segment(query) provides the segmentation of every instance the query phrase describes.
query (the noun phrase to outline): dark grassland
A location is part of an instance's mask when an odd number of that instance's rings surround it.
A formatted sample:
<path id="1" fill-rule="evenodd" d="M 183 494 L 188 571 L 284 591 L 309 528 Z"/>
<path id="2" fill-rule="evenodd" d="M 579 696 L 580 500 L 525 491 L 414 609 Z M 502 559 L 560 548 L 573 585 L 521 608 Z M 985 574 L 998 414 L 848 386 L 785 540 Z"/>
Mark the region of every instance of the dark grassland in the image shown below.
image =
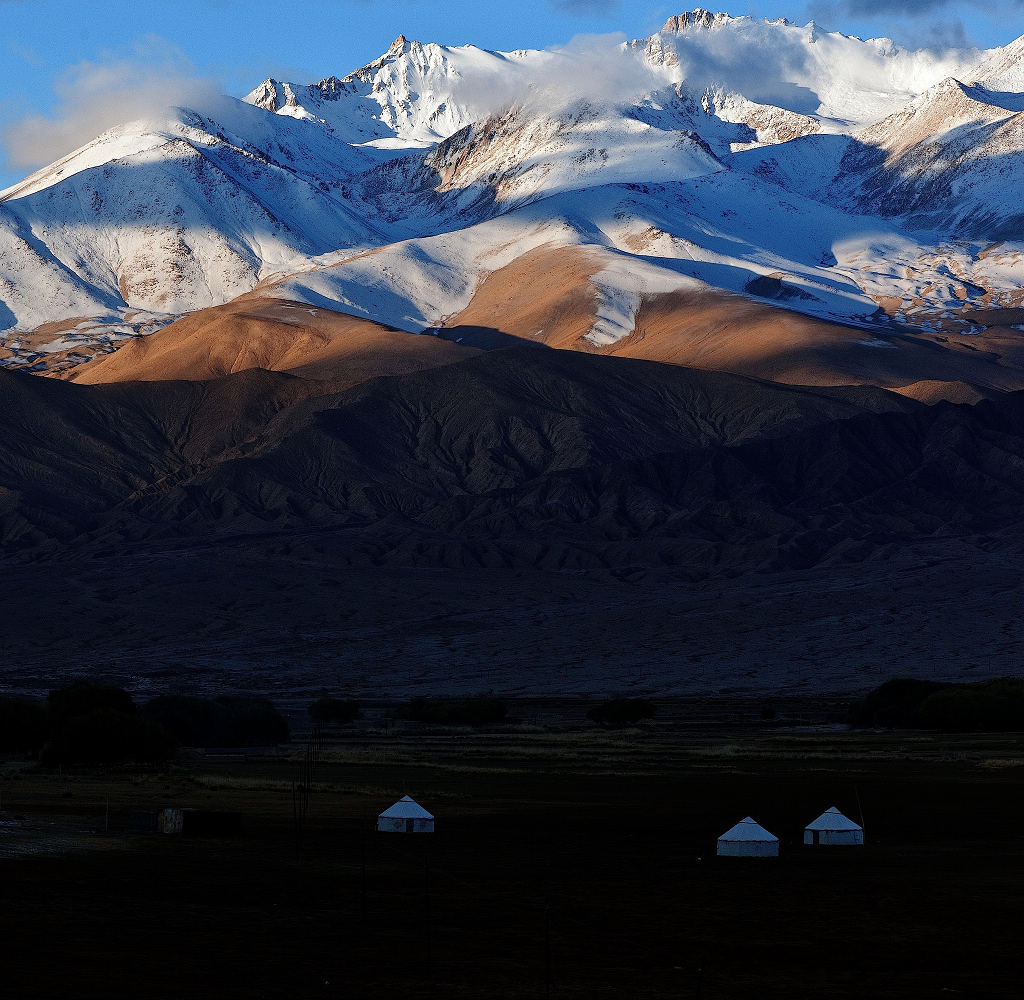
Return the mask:
<path id="1" fill-rule="evenodd" d="M 1020 997 L 1024 868 L 1024 736 L 821 732 L 689 723 L 665 716 L 642 729 L 607 731 L 571 726 L 506 726 L 489 731 L 363 730 L 327 740 L 300 849 L 294 836 L 291 786 L 300 747 L 288 758 L 187 759 L 160 771 L 129 769 L 58 775 L 9 764 L 0 777 L 5 814 L 25 817 L 22 827 L 0 826 L 0 989 L 5 997 L 536 997 L 831 998 Z M 243 811 L 244 833 L 230 840 L 125 833 L 130 810 L 192 804 Z M 781 838 L 781 857 L 773 862 L 714 857 L 715 836 L 748 813 Z M 801 847 L 801 828 L 831 804 L 866 822 L 865 849 Z M 433 837 L 374 833 L 374 815 L 407 791 L 437 814 Z M 103 832 L 108 798 L 111 832 Z"/>

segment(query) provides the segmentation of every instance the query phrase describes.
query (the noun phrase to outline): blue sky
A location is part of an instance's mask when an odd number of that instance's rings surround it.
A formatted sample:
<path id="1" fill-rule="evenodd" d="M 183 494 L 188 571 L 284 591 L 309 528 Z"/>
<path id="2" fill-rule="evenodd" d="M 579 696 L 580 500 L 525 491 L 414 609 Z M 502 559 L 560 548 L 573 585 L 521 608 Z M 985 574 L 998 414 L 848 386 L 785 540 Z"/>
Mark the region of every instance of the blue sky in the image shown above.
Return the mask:
<path id="1" fill-rule="evenodd" d="M 116 105 L 118 88 L 212 88 L 240 97 L 268 75 L 306 83 L 333 74 L 342 75 L 380 55 L 400 32 L 418 40 L 506 49 L 562 45 L 575 35 L 618 32 L 638 38 L 656 31 L 669 15 L 687 10 L 690 4 L 662 4 L 630 0 L 518 0 L 504 5 L 475 0 L 173 0 L 0 0 L 0 62 L 4 81 L 0 93 L 0 189 L 38 165 L 23 142 L 16 146 L 13 137 L 54 128 L 59 137 L 61 123 L 90 103 Z M 813 17 L 822 26 L 866 37 L 886 35 L 909 47 L 974 44 L 985 48 L 1005 44 L 1024 32 L 1024 0 L 800 0 L 721 4 L 712 8 L 761 17 L 785 17 L 802 24 Z"/>

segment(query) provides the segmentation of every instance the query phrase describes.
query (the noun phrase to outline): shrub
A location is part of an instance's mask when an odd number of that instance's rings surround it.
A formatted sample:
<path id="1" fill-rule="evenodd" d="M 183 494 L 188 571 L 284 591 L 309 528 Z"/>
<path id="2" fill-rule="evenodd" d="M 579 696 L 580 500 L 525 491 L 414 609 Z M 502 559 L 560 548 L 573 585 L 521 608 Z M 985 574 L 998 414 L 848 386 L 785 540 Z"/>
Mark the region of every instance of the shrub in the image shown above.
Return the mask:
<path id="1" fill-rule="evenodd" d="M 502 701 L 487 697 L 459 699 L 432 699 L 417 697 L 409 702 L 402 713 L 403 717 L 412 721 L 427 722 L 446 725 L 480 725 L 503 722 L 506 717 L 506 706 Z"/>
<path id="2" fill-rule="evenodd" d="M 271 745 L 286 741 L 289 737 L 289 728 L 285 720 L 269 700 L 260 698 L 222 697 L 215 700 L 225 713 L 225 734 L 227 738 L 222 745 L 235 747 Z"/>
<path id="3" fill-rule="evenodd" d="M 899 679 L 884 683 L 850 708 L 851 725 L 935 729 L 945 731 L 979 731 L 1024 730 L 1024 680 L 1016 678 L 1002 678 L 988 681 L 960 684 Z"/>
<path id="4" fill-rule="evenodd" d="M 68 687 L 51 691 L 47 699 L 47 709 L 51 728 L 59 728 L 72 719 L 105 710 L 124 715 L 133 715 L 136 711 L 136 707 L 130 695 L 124 690 L 115 686 L 85 682 L 78 682 Z"/>
<path id="5" fill-rule="evenodd" d="M 857 727 L 914 728 L 920 725 L 920 708 L 928 697 L 944 687 L 943 683 L 905 678 L 885 682 L 851 707 L 849 715 L 850 724 Z"/>
<path id="6" fill-rule="evenodd" d="M 112 686 L 80 682 L 67 688 L 51 691 L 47 701 L 47 722 L 48 740 L 40 754 L 40 761 L 46 765 L 84 763 L 107 763 L 131 760 L 146 761 L 165 759 L 173 749 L 173 741 L 165 729 L 139 715 L 130 695 L 122 689 Z"/>
<path id="7" fill-rule="evenodd" d="M 310 705 L 307 710 L 310 717 L 318 724 L 347 724 L 361 716 L 359 701 L 337 699 L 329 697 L 321 697 Z"/>
<path id="8" fill-rule="evenodd" d="M 921 726 L 946 731 L 991 731 L 1024 730 L 1024 681 L 1010 677 L 971 685 L 951 685 L 929 696 L 921 706 L 919 714 Z"/>
<path id="9" fill-rule="evenodd" d="M 46 740 L 46 713 L 44 705 L 40 702 L 27 699 L 11 698 L 0 698 L 0 750 L 37 755 Z"/>
<path id="10" fill-rule="evenodd" d="M 635 724 L 644 719 L 654 718 L 655 712 L 655 706 L 650 700 L 642 699 L 617 698 L 604 702 L 590 709 L 587 713 L 587 718 L 601 725 L 609 727 L 617 727 Z"/>

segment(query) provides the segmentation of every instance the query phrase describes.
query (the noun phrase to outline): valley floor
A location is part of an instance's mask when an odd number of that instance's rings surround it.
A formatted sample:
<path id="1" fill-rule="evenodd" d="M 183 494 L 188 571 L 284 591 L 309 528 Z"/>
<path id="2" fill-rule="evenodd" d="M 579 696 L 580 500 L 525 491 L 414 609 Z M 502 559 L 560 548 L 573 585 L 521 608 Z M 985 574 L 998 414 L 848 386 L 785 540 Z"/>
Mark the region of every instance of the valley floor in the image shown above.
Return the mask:
<path id="1" fill-rule="evenodd" d="M 302 742 L 275 757 L 192 756 L 164 769 L 48 774 L 14 762 L 0 770 L 4 822 L 0 827 L 5 989 L 11 996 L 293 998 L 307 997 L 626 998 L 922 998 L 953 994 L 991 998 L 1020 996 L 1019 901 L 1024 882 L 1019 776 L 1024 750 L 1020 735 L 973 736 L 802 730 L 752 723 L 700 724 L 681 710 L 642 729 L 606 732 L 578 723 L 512 725 L 479 731 L 375 729 L 330 734 L 315 776 L 307 824 L 297 840 L 291 798 Z M 172 805 L 238 810 L 243 815 L 243 834 L 226 840 L 127 833 L 129 813 Z M 715 837 L 748 813 L 781 838 L 777 861 L 715 858 Z M 801 828 L 831 804 L 865 822 L 865 848 L 802 847 Z M 403 793 L 410 793 L 437 816 L 437 832 L 429 837 L 374 833 L 374 816 Z M 39 850 L 19 851 L 32 830 Z"/>

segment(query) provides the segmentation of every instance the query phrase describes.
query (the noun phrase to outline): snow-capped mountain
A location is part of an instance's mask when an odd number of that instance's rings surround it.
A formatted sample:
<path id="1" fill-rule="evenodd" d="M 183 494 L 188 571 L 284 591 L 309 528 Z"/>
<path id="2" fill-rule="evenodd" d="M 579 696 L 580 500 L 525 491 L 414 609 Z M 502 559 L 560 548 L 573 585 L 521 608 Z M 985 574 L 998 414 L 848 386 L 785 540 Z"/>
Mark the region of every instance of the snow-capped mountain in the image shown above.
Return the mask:
<path id="1" fill-rule="evenodd" d="M 228 301 L 271 274 L 300 268 L 310 257 L 344 245 L 380 243 L 384 237 L 377 225 L 354 214 L 331 181 L 357 172 L 367 165 L 359 151 L 323 132 L 303 128 L 297 123 L 275 120 L 241 102 L 225 100 L 216 117 L 180 109 L 161 120 L 137 121 L 115 128 L 0 195 L 0 325 L 20 331 L 71 318 L 121 321 L 125 312 L 174 314 Z"/>
<path id="2" fill-rule="evenodd" d="M 663 68 L 673 82 L 685 82 L 689 90 L 722 89 L 758 103 L 814 117 L 829 124 L 828 130 L 845 130 L 850 124 L 865 125 L 897 110 L 924 90 L 948 76 L 962 75 L 975 67 L 980 55 L 975 51 L 937 53 L 931 50 L 909 51 L 884 38 L 866 40 L 824 30 L 813 22 L 801 27 L 783 19 L 767 21 L 699 10 L 669 18 L 659 34 L 631 44 L 644 50 L 648 61 Z"/>
<path id="3" fill-rule="evenodd" d="M 989 90 L 1019 93 L 1024 92 L 1024 35 L 1006 46 L 992 51 L 967 77 L 971 81 L 984 87 Z"/>
<path id="4" fill-rule="evenodd" d="M 431 146 L 474 121 L 473 112 L 453 95 L 464 72 L 471 67 L 479 73 L 500 74 L 508 57 L 469 46 L 454 49 L 431 43 L 425 45 L 399 36 L 382 57 L 340 79 L 334 75 L 309 86 L 267 79 L 245 97 L 246 102 L 279 115 L 315 123 L 348 143 L 402 148 Z"/>
<path id="5" fill-rule="evenodd" d="M 1024 94 L 1000 93 L 949 78 L 926 91 L 903 110 L 861 131 L 839 169 L 858 188 L 857 201 L 863 209 L 873 205 L 887 216 L 902 216 L 922 228 L 951 228 L 969 237 L 1018 239 L 1024 235 L 1024 206 L 1007 197 L 1024 183 Z"/>
<path id="6" fill-rule="evenodd" d="M 221 304 L 254 290 L 416 331 L 437 330 L 467 309 L 489 276 L 544 247 L 586 254 L 579 289 L 596 304 L 584 342 L 597 349 L 630 337 L 651 297 L 714 288 L 859 329 L 864 348 L 900 349 L 895 333 L 931 338 L 935 345 L 1010 319 L 1024 285 L 1024 218 L 1016 195 L 1024 174 L 1024 38 L 991 52 L 910 52 L 885 39 L 862 40 L 819 28 L 697 10 L 671 17 L 659 33 L 633 42 L 507 53 L 397 39 L 385 54 L 359 70 L 307 85 L 267 79 L 244 98 L 123 124 L 0 194 L 0 363 L 46 369 L 74 365 L 121 339 L 147 334 L 185 312 Z"/>

